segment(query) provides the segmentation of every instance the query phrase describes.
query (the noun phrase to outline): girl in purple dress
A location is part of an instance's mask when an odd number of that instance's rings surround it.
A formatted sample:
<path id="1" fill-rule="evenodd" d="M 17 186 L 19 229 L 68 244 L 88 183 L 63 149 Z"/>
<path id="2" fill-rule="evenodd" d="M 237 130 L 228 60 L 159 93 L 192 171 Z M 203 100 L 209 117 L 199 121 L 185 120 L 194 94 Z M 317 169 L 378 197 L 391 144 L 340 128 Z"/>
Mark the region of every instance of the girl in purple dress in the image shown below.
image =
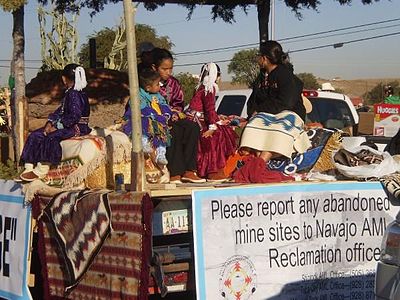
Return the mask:
<path id="1" fill-rule="evenodd" d="M 220 70 L 219 66 L 211 62 L 204 65 L 202 68 L 198 85 L 195 94 L 191 100 L 186 113 L 189 119 L 199 124 L 201 128 L 201 133 L 199 141 L 197 160 L 197 168 L 198 172 L 201 177 L 206 177 L 208 181 L 212 181 L 221 182 L 227 180 L 223 170 L 226 164 L 227 157 L 235 152 L 237 144 L 236 142 L 238 137 L 230 125 L 230 121 L 226 120 L 220 119 L 215 110 L 215 96 L 218 90 L 217 82 L 220 80 Z"/>
<path id="2" fill-rule="evenodd" d="M 84 69 L 80 66 L 76 64 L 69 64 L 62 70 L 62 80 L 67 89 L 60 107 L 49 116 L 45 126 L 34 131 L 29 135 L 22 152 L 21 157 L 21 161 L 25 163 L 25 169 L 20 178 L 26 181 L 31 181 L 46 175 L 49 169 L 50 165 L 56 165 L 60 163 L 62 156 L 61 141 L 76 136 L 80 136 L 89 134 L 91 130 L 88 125 L 89 121 L 90 109 L 88 98 L 86 93 L 81 90 L 86 87 L 87 83 Z"/>

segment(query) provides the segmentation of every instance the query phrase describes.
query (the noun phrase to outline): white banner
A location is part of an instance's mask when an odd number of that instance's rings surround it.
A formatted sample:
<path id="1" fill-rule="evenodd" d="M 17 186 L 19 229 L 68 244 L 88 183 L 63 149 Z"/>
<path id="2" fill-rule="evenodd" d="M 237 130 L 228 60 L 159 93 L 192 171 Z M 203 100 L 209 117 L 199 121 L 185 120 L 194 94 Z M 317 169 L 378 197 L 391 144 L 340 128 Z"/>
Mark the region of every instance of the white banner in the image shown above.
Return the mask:
<path id="1" fill-rule="evenodd" d="M 194 191 L 192 197 L 197 299 L 207 300 L 230 299 L 234 300 L 257 299 L 349 299 L 374 299 L 374 278 L 377 261 L 379 260 L 381 241 L 385 228 L 395 217 L 399 208 L 391 204 L 379 182 L 371 183 L 352 183 L 327 183 L 311 184 L 299 183 L 252 187 Z"/>
<path id="2" fill-rule="evenodd" d="M 24 197 L 22 193 L 21 185 L 11 181 L 0 180 L 0 297 L 11 300 L 16 299 L 31 299 L 27 283 L 27 261 L 29 245 L 31 212 L 30 207 L 24 206 Z"/>

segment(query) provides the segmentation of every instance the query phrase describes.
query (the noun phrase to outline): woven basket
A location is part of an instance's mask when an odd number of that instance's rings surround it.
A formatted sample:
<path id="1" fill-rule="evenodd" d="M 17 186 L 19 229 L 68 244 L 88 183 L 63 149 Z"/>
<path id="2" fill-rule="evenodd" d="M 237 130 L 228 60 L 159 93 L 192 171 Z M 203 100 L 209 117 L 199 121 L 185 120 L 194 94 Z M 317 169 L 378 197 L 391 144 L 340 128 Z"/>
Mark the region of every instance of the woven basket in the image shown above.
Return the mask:
<path id="1" fill-rule="evenodd" d="M 107 186 L 106 164 L 104 161 L 98 168 L 94 170 L 95 171 L 86 177 L 85 182 L 85 186 L 90 189 L 102 188 L 106 188 Z"/>

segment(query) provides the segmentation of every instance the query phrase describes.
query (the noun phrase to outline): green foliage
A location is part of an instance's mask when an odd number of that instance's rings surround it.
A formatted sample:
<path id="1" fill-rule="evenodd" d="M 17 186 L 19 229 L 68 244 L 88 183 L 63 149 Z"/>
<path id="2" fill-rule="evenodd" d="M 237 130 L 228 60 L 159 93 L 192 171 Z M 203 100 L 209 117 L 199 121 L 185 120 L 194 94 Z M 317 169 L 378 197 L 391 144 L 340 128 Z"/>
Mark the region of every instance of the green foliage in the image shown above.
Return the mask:
<path id="1" fill-rule="evenodd" d="M 0 162 L 0 179 L 12 179 L 18 176 L 19 172 L 19 171 L 15 164 L 12 160 L 7 160 L 6 164 Z"/>
<path id="2" fill-rule="evenodd" d="M 19 8 L 27 3 L 27 0 L 0 0 L 0 6 L 4 11 L 8 11 L 10 12 L 15 10 Z"/>
<path id="3" fill-rule="evenodd" d="M 104 60 L 111 52 L 118 28 L 115 29 L 107 27 L 93 34 L 88 37 L 88 42 L 83 44 L 79 53 L 80 63 L 85 67 L 89 67 L 89 38 L 96 38 L 96 60 L 102 64 Z M 155 29 L 150 26 L 142 24 L 137 24 L 135 28 L 136 32 L 136 44 L 138 47 L 141 42 L 146 41 L 152 42 L 156 47 L 164 48 L 170 50 L 173 45 L 168 36 L 157 36 Z M 116 55 L 115 60 L 115 65 L 121 65 L 120 57 Z M 123 51 L 123 57 L 127 58 L 126 47 Z M 125 33 L 121 39 L 122 40 L 126 40 Z"/>
<path id="4" fill-rule="evenodd" d="M 236 83 L 245 84 L 249 87 L 251 87 L 259 72 L 259 67 L 257 61 L 257 49 L 252 49 L 248 50 L 242 50 L 234 54 L 232 59 L 228 66 L 228 72 L 229 74 L 233 73 L 232 79 L 232 83 Z"/>
<path id="5" fill-rule="evenodd" d="M 193 96 L 195 91 L 196 86 L 199 80 L 189 73 L 180 73 L 175 76 L 179 81 L 182 87 L 184 95 L 184 99 L 185 105 L 189 103 Z"/>
<path id="6" fill-rule="evenodd" d="M 397 81 L 393 81 L 385 84 L 382 82 L 379 83 L 369 91 L 364 94 L 363 97 L 368 105 L 370 105 L 383 102 L 384 98 L 385 98 L 384 93 L 384 88 L 387 84 L 388 85 L 392 86 L 394 90 L 394 95 L 399 95 L 400 91 L 400 83 Z"/>
<path id="7" fill-rule="evenodd" d="M 317 78 L 311 73 L 298 73 L 300 74 L 295 74 L 303 81 L 304 87 L 304 89 L 317 90 L 320 86 L 317 81 Z"/>

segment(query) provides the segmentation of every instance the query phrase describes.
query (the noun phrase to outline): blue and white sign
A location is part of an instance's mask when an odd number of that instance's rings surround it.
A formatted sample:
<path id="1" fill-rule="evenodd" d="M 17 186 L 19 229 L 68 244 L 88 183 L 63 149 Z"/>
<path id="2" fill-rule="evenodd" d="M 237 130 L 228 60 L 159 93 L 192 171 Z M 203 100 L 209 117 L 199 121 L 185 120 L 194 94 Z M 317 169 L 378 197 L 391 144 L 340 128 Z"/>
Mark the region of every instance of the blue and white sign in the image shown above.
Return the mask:
<path id="1" fill-rule="evenodd" d="M 381 242 L 386 226 L 395 218 L 399 207 L 393 206 L 379 183 L 352 182 L 350 183 L 297 183 L 250 187 L 204 190 L 194 191 L 192 197 L 197 299 L 207 300 L 288 299 L 374 299 L 374 276 L 377 262 L 379 259 Z"/>
<path id="2" fill-rule="evenodd" d="M 0 180 L 0 297 L 12 300 L 17 299 L 32 299 L 27 284 L 27 274 L 28 276 L 27 263 L 28 251 L 30 243 L 30 232 L 31 212 L 30 207 L 24 206 L 24 196 L 22 193 L 21 185 L 13 181 L 8 181 Z"/>

